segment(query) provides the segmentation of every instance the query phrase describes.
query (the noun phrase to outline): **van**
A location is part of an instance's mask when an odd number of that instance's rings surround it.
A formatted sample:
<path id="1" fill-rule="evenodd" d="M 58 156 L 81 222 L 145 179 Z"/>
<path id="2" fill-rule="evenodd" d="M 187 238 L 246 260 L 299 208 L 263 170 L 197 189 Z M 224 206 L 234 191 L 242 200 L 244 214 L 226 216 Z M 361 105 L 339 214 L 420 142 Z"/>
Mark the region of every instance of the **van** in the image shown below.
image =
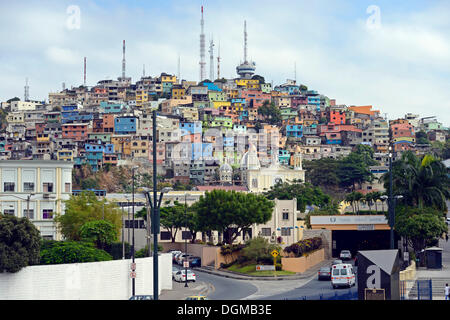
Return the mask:
<path id="1" fill-rule="evenodd" d="M 354 286 L 356 283 L 356 276 L 354 272 L 353 268 L 351 264 L 337 264 L 332 266 L 331 276 L 331 280 L 332 286 L 334 289 L 341 286 L 350 287 Z"/>

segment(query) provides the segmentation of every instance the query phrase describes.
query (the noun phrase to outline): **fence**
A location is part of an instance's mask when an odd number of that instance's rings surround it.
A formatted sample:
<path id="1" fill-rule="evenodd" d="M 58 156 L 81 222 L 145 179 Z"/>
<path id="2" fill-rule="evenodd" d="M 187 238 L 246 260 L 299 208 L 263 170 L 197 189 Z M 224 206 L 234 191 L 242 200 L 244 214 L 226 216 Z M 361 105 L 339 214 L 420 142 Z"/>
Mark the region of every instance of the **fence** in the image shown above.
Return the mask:
<path id="1" fill-rule="evenodd" d="M 400 281 L 400 300 L 433 300 L 433 279 L 426 279 L 424 280 Z"/>

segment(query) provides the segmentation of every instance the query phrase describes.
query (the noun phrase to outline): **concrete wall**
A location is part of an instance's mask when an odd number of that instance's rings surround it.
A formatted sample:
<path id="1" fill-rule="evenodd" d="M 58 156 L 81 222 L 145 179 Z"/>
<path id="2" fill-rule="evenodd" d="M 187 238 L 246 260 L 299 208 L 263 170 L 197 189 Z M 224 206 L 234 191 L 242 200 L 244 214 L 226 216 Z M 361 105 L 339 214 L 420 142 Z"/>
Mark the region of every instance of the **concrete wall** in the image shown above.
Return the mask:
<path id="1" fill-rule="evenodd" d="M 203 245 L 201 244 L 197 244 L 187 243 L 187 253 L 195 256 L 199 256 L 201 259 L 201 265 L 204 266 L 213 265 L 215 264 L 217 252 L 221 253 L 220 252 L 220 247 Z M 173 243 L 160 243 L 165 251 L 173 250 L 177 250 L 185 252 L 185 243 L 177 242 Z"/>
<path id="2" fill-rule="evenodd" d="M 308 255 L 297 258 L 282 258 L 282 270 L 301 273 L 304 272 L 315 265 L 321 262 L 325 259 L 325 249 L 319 249 Z"/>
<path id="3" fill-rule="evenodd" d="M 302 240 L 308 239 L 316 237 L 321 237 L 322 239 L 322 246 L 325 250 L 325 259 L 331 259 L 332 257 L 332 234 L 331 230 L 319 229 L 314 230 L 312 229 L 307 229 L 303 231 L 303 236 Z"/>
<path id="4" fill-rule="evenodd" d="M 101 262 L 81 263 L 27 267 L 16 273 L 0 273 L 0 300 L 127 300 L 132 296 L 132 282 L 130 276 L 130 269 L 131 259 Z M 153 257 L 136 259 L 136 295 L 153 295 Z M 172 290 L 172 254 L 160 254 L 159 259 L 159 290 Z"/>

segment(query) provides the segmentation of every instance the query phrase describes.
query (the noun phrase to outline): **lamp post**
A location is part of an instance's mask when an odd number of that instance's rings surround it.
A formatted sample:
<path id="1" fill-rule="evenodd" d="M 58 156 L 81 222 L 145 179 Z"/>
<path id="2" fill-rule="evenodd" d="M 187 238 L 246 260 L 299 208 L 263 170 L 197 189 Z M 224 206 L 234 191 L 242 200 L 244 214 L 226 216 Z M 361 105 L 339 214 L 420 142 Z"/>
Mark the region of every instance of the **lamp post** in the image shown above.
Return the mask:
<path id="1" fill-rule="evenodd" d="M 184 263 L 185 269 L 185 287 L 188 287 L 187 274 L 188 265 L 187 252 L 187 197 L 188 193 L 185 193 L 185 238 L 185 259 Z"/>
<path id="2" fill-rule="evenodd" d="M 135 271 L 135 219 L 135 201 L 134 197 L 135 187 L 135 170 L 138 166 L 134 166 L 133 168 L 132 166 L 132 224 L 133 222 L 132 231 L 132 268 L 131 268 L 133 273 L 132 278 L 132 296 L 135 296 L 135 278 L 136 274 L 134 273 Z"/>
<path id="3" fill-rule="evenodd" d="M 150 191 L 146 191 L 146 196 L 153 213 L 152 226 L 154 241 L 153 266 L 153 299 L 158 300 L 159 285 L 158 274 L 159 273 L 158 266 L 158 236 L 160 228 L 160 217 L 159 212 L 162 199 L 164 193 L 173 189 L 171 188 L 163 188 L 160 193 L 159 201 L 157 201 L 157 129 L 157 121 L 156 123 L 157 114 L 156 110 L 152 110 L 152 144 L 153 148 L 152 152 L 153 164 L 153 205 L 151 200 Z"/>

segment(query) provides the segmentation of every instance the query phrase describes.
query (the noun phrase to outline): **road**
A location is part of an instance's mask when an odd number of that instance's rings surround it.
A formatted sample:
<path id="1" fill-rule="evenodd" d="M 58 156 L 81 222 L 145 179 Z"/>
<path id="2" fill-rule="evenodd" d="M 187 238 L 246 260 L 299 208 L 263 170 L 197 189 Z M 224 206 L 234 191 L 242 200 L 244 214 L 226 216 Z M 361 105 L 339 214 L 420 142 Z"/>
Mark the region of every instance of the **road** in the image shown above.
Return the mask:
<path id="1" fill-rule="evenodd" d="M 215 300 L 273 300 L 300 299 L 305 296 L 312 297 L 319 300 L 319 294 L 331 295 L 337 292 L 339 293 L 348 292 L 349 289 L 333 289 L 331 285 L 331 281 L 319 281 L 316 274 L 306 279 L 272 281 L 256 280 L 240 280 L 227 278 L 199 271 L 194 269 L 197 276 L 197 283 L 188 283 L 189 289 L 185 288 L 183 284 L 173 282 L 173 289 L 170 295 L 166 294 L 164 299 L 173 299 L 178 300 L 190 295 L 195 295 L 195 291 L 199 292 L 207 288 L 209 289 L 208 298 Z M 352 292 L 357 292 L 357 286 L 350 288 Z"/>

